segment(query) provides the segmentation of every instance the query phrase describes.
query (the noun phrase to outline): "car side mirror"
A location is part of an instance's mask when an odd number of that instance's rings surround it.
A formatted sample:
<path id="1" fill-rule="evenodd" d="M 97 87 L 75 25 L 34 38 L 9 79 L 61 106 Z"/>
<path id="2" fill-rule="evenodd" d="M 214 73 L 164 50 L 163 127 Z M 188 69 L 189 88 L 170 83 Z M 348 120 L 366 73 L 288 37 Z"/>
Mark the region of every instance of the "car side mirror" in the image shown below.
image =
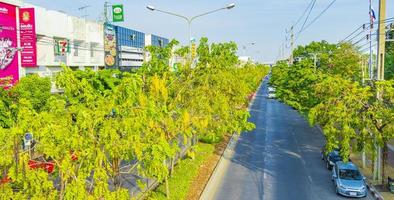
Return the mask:
<path id="1" fill-rule="evenodd" d="M 364 175 L 363 178 L 364 182 L 366 179 L 366 177 Z"/>
<path id="2" fill-rule="evenodd" d="M 332 175 L 333 179 L 337 179 L 337 175 Z"/>

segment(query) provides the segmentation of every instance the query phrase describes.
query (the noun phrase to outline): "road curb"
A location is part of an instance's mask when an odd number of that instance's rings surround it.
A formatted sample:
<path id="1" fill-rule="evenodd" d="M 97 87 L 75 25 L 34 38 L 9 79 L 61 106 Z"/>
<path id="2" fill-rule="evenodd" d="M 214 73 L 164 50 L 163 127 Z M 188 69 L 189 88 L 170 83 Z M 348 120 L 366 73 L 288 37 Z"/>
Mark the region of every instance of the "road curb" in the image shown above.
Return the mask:
<path id="1" fill-rule="evenodd" d="M 378 192 L 378 191 L 371 183 L 367 182 L 367 184 L 366 184 L 368 189 L 372 195 L 375 200 L 384 200 L 383 196 Z"/>

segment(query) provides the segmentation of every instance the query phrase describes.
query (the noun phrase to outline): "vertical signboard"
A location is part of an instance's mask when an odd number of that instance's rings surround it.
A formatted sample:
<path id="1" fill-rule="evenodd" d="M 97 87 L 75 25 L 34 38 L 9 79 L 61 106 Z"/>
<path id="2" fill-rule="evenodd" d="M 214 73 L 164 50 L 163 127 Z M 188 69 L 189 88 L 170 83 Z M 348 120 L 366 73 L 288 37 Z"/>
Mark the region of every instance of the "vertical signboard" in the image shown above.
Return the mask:
<path id="1" fill-rule="evenodd" d="M 113 18 L 113 22 L 123 22 L 124 20 L 124 18 L 123 5 L 113 5 L 112 8 Z"/>
<path id="2" fill-rule="evenodd" d="M 18 60 L 17 45 L 16 9 L 16 7 L 12 5 L 7 4 L 0 2 L 0 87 L 4 87 L 7 88 L 13 85 L 19 78 Z"/>
<path id="3" fill-rule="evenodd" d="M 22 50 L 21 55 L 21 63 L 23 67 L 36 67 L 37 65 L 37 52 L 36 43 L 35 20 L 35 15 L 34 8 L 20 8 L 19 12 L 20 30 L 20 37 Z"/>
<path id="4" fill-rule="evenodd" d="M 116 36 L 115 27 L 112 25 L 107 23 L 105 24 L 104 25 L 104 49 L 105 57 L 104 55 L 105 60 L 104 60 L 106 68 L 112 68 L 116 67 L 117 62 L 116 61 L 117 56 L 116 41 Z"/>

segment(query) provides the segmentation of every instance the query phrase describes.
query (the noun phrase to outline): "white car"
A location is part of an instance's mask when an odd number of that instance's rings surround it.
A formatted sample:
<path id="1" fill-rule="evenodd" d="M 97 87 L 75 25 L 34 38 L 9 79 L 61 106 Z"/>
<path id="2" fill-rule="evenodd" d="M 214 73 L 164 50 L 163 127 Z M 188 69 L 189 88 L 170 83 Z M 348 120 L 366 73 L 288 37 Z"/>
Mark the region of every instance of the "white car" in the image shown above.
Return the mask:
<path id="1" fill-rule="evenodd" d="M 270 99 L 272 99 L 276 98 L 276 96 L 275 91 L 270 91 L 269 90 L 268 95 L 267 97 Z"/>
<path id="2" fill-rule="evenodd" d="M 275 92 L 277 90 L 273 87 L 268 87 L 268 92 Z"/>

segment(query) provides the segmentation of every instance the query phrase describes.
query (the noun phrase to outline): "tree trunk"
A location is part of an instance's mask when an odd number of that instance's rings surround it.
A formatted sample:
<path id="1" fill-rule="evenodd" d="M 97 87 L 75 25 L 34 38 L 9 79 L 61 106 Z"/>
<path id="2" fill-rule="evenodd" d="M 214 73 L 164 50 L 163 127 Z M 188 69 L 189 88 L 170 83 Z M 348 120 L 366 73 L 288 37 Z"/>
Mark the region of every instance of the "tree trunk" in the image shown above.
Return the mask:
<path id="1" fill-rule="evenodd" d="M 170 199 L 170 193 L 169 188 L 168 177 L 165 178 L 166 190 L 166 195 L 167 199 Z"/>
<path id="2" fill-rule="evenodd" d="M 387 163 L 386 163 L 388 159 L 388 147 L 387 142 L 384 142 L 383 150 L 381 151 L 383 151 L 382 154 L 382 183 L 384 186 L 386 181 L 385 174 L 385 167 Z"/>
<path id="3" fill-rule="evenodd" d="M 170 174 L 170 178 L 172 176 L 174 168 L 176 155 L 175 154 L 173 158 L 171 158 L 171 161 Z"/>
<path id="4" fill-rule="evenodd" d="M 63 200 L 65 186 L 64 181 L 63 173 L 61 172 L 59 172 L 60 180 L 60 189 L 59 200 Z"/>
<path id="5" fill-rule="evenodd" d="M 115 188 L 119 188 L 121 184 L 120 177 L 120 165 L 119 160 L 116 156 L 115 158 L 113 158 L 112 168 L 113 174 L 113 180 Z"/>
<path id="6" fill-rule="evenodd" d="M 378 177 L 377 172 L 377 160 L 376 149 L 375 152 L 371 155 L 373 155 L 372 158 L 373 163 L 372 161 L 372 168 L 371 166 L 372 170 L 373 176 L 373 181 L 377 181 Z"/>
<path id="7" fill-rule="evenodd" d="M 18 172 L 19 156 L 19 152 L 18 143 L 16 138 L 14 138 L 14 155 L 15 167 L 16 165 L 15 169 L 15 173 L 18 177 Z"/>

